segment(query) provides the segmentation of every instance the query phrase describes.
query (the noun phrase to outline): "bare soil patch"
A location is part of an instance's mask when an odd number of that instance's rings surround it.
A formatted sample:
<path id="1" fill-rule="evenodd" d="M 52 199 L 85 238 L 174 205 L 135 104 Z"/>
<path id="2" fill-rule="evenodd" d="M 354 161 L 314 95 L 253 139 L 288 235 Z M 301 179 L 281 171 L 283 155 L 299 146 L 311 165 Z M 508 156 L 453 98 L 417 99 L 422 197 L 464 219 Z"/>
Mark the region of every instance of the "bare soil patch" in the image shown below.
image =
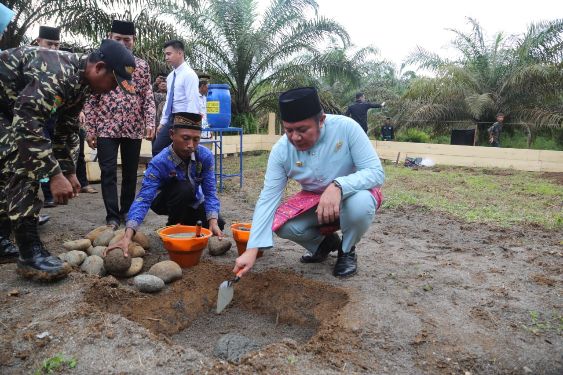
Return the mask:
<path id="1" fill-rule="evenodd" d="M 0 374 L 32 373 L 46 359 L 60 353 L 77 359 L 77 367 L 67 373 L 87 374 L 94 373 L 115 374 L 194 373 L 333 374 L 342 373 L 419 374 L 525 374 L 558 374 L 563 372 L 563 288 L 563 233 L 534 226 L 496 227 L 490 224 L 468 223 L 454 217 L 415 207 L 382 210 L 358 247 L 359 275 L 347 280 L 337 280 L 330 274 L 335 261 L 332 257 L 322 264 L 300 264 L 302 249 L 288 241 L 276 239 L 276 247 L 259 260 L 252 274 L 236 284 L 234 302 L 220 317 L 213 313 L 218 284 L 230 276 L 236 253 L 235 247 L 219 258 L 205 253 L 201 264 L 183 271 L 183 278 L 156 295 L 140 294 L 125 280 L 87 276 L 75 270 L 68 279 L 47 285 L 23 280 L 15 274 L 15 264 L 0 265 Z M 102 223 L 105 215 L 101 196 L 83 194 L 68 205 L 43 211 L 53 216 L 41 233 L 54 254 L 62 252 L 62 241 L 79 238 Z M 212 352 L 220 335 L 236 332 L 255 340 L 260 346 L 236 364 L 217 359 Z M 250 220 L 253 208 L 243 195 L 231 193 L 221 196 L 226 222 Z M 150 213 L 144 226 L 152 246 L 145 259 L 144 270 L 168 257 L 153 230 L 163 226 L 166 219 Z"/>

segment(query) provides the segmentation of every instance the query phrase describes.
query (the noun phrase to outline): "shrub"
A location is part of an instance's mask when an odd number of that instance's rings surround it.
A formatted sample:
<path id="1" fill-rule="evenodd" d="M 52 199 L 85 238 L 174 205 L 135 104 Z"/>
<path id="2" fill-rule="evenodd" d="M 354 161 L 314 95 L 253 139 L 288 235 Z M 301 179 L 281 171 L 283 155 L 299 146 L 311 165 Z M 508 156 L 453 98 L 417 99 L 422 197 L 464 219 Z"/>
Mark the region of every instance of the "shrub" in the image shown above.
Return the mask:
<path id="1" fill-rule="evenodd" d="M 430 137 L 425 131 L 414 128 L 409 128 L 404 131 L 402 131 L 396 136 L 396 141 L 402 142 L 425 143 L 430 143 Z"/>

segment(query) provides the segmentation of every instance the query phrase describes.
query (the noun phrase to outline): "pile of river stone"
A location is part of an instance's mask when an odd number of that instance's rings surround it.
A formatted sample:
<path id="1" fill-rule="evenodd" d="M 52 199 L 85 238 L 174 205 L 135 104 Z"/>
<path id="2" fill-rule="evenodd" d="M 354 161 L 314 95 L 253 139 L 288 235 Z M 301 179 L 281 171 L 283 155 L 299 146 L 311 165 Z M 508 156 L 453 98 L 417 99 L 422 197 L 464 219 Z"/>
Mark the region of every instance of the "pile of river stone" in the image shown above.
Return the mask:
<path id="1" fill-rule="evenodd" d="M 129 278 L 135 276 L 133 283 L 141 292 L 157 292 L 164 288 L 165 284 L 181 278 L 182 271 L 179 265 L 172 261 L 162 261 L 152 266 L 145 275 L 137 275 L 141 272 L 144 263 L 143 258 L 150 247 L 149 238 L 143 233 L 137 230 L 128 249 L 129 257 L 123 257 L 123 250 L 118 248 L 111 251 L 104 257 L 103 253 L 107 247 L 121 240 L 125 234 L 123 229 L 115 231 L 109 226 L 101 226 L 88 233 L 84 239 L 64 242 L 62 247 L 68 251 L 58 255 L 60 259 L 88 274 L 102 277 L 110 274 L 119 278 Z"/>

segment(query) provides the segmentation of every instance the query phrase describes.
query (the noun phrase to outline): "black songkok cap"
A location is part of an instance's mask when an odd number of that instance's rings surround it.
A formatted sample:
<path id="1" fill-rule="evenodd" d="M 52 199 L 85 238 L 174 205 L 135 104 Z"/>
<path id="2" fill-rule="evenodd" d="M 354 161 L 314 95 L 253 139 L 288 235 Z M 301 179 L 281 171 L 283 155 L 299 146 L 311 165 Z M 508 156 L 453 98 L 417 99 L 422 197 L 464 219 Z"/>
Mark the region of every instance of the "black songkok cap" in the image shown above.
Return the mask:
<path id="1" fill-rule="evenodd" d="M 287 91 L 281 94 L 279 98 L 279 106 L 282 120 L 286 122 L 298 122 L 312 117 L 320 113 L 322 109 L 317 91 L 314 87 L 305 87 L 303 88 L 298 88 Z"/>
<path id="2" fill-rule="evenodd" d="M 173 128 L 180 128 L 198 130 L 202 130 L 201 122 L 202 118 L 201 114 L 197 114 L 185 112 L 179 112 L 174 114 L 173 124 Z"/>
<path id="3" fill-rule="evenodd" d="M 135 30 L 134 23 L 129 21 L 113 20 L 112 23 L 111 32 L 114 33 L 118 33 L 124 35 L 136 35 Z"/>
<path id="4" fill-rule="evenodd" d="M 40 26 L 39 30 L 39 34 L 38 38 L 51 40 L 55 41 L 59 41 L 60 39 L 60 30 L 61 29 L 47 26 Z"/>

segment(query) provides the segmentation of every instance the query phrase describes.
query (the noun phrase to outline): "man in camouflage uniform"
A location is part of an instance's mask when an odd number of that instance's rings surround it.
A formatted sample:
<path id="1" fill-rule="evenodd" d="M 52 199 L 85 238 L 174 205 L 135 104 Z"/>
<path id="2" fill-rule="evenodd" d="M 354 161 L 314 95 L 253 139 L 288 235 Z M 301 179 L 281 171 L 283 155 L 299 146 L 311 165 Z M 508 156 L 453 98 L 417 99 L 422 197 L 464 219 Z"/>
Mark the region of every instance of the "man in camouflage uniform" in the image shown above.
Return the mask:
<path id="1" fill-rule="evenodd" d="M 19 252 L 17 271 L 25 277 L 48 280 L 64 277 L 71 268 L 59 259 L 50 255 L 40 240 L 37 230 L 37 219 L 42 203 L 38 197 L 39 179 L 50 177 L 50 188 L 58 204 L 65 204 L 78 193 L 80 186 L 75 174 L 75 157 L 78 146 L 78 116 L 89 93 L 107 93 L 119 85 L 125 90 L 135 93 L 129 81 L 135 68 L 134 58 L 128 50 L 117 42 L 104 40 L 99 49 L 87 56 L 31 47 L 20 47 L 0 52 L 0 245 L 0 258 L 17 256 L 17 250 L 8 239 L 13 228 Z M 50 141 L 43 133 L 45 122 L 56 113 L 57 119 L 54 138 Z"/>
<path id="2" fill-rule="evenodd" d="M 38 47 L 56 50 L 60 50 L 60 28 L 45 26 L 40 26 L 38 37 L 35 42 Z M 49 182 L 41 182 L 41 188 L 43 192 L 44 199 L 43 208 L 56 207 L 49 186 Z M 56 122 L 56 115 L 54 115 L 45 123 L 44 130 L 45 135 L 50 139 L 52 139 L 54 134 L 54 129 Z M 50 215 L 39 215 L 39 225 L 41 225 L 50 219 Z"/>

